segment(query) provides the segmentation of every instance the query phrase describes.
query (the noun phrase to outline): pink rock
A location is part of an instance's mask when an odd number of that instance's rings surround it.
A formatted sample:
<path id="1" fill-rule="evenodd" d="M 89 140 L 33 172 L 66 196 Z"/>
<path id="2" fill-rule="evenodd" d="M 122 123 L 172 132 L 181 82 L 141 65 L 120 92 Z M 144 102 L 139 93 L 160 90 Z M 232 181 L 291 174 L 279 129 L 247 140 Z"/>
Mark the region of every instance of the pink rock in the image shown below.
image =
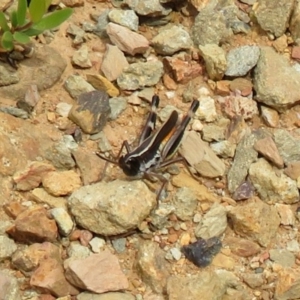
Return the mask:
<path id="1" fill-rule="evenodd" d="M 56 240 L 57 234 L 57 228 L 56 224 L 54 220 L 50 220 L 47 216 L 47 212 L 44 207 L 36 206 L 28 209 L 18 215 L 15 221 L 15 224 L 8 229 L 7 233 L 11 235 L 15 240 L 26 243 L 37 242 L 52 241 Z"/>
<path id="2" fill-rule="evenodd" d="M 41 262 L 40 265 L 32 275 L 30 281 L 30 285 L 37 287 L 46 289 L 56 296 L 61 297 L 71 295 L 75 295 L 79 294 L 79 291 L 69 283 L 66 279 L 64 275 L 64 270 L 61 264 L 60 264 L 54 259 L 50 258 Z"/>
<path id="3" fill-rule="evenodd" d="M 22 191 L 28 191 L 39 186 L 41 182 L 44 175 L 51 171 L 53 171 L 56 169 L 50 164 L 36 161 L 29 164 L 26 169 L 20 172 L 15 173 L 13 177 L 13 180 L 16 185 L 16 189 Z"/>
<path id="4" fill-rule="evenodd" d="M 82 259 L 74 260 L 70 262 L 66 271 L 66 277 L 70 283 L 77 287 L 97 293 L 102 293 L 110 291 L 115 291 L 129 288 L 127 279 L 121 270 L 117 257 L 106 250 L 98 254 L 93 254 L 86 258 Z"/>
<path id="5" fill-rule="evenodd" d="M 136 54 L 140 53 L 144 53 L 148 50 L 149 46 L 149 41 L 143 36 L 137 33 L 133 32 L 127 28 L 113 23 L 109 23 L 106 27 L 106 31 L 111 41 L 121 50 L 134 56 Z"/>

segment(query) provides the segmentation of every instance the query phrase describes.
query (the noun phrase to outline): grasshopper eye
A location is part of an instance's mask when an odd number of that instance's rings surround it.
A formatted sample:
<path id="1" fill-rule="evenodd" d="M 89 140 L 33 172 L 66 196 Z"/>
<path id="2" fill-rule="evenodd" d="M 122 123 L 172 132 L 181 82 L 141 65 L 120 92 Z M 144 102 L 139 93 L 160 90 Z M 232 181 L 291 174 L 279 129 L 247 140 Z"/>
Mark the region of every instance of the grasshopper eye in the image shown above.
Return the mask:
<path id="1" fill-rule="evenodd" d="M 119 160 L 119 165 L 122 169 L 124 173 L 128 176 L 137 176 L 140 170 L 140 163 L 138 159 L 134 157 L 128 158 L 127 159 L 123 156 L 121 156 Z"/>

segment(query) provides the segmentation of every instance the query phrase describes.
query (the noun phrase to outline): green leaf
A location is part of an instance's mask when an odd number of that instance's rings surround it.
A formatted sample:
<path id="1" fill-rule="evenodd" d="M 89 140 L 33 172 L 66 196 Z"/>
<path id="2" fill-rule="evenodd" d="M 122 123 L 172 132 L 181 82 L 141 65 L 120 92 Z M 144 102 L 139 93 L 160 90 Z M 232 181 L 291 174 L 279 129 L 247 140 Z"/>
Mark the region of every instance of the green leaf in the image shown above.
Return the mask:
<path id="1" fill-rule="evenodd" d="M 18 26 L 21 26 L 25 24 L 26 19 L 27 5 L 27 1 L 25 0 L 18 0 L 17 14 L 17 18 Z"/>
<path id="2" fill-rule="evenodd" d="M 4 31 L 10 31 L 10 29 L 7 22 L 6 18 L 3 12 L 1 10 L 0 13 L 0 28 Z"/>
<path id="3" fill-rule="evenodd" d="M 4 49 L 8 51 L 9 51 L 13 50 L 14 46 L 13 43 L 13 36 L 11 32 L 10 31 L 6 31 L 2 36 L 1 40 L 1 44 Z"/>
<path id="4" fill-rule="evenodd" d="M 44 30 L 40 30 L 32 28 L 30 28 L 24 31 L 21 32 L 25 34 L 28 36 L 37 36 L 42 33 L 43 33 Z"/>
<path id="5" fill-rule="evenodd" d="M 17 27 L 18 23 L 17 17 L 17 13 L 16 11 L 12 11 L 10 16 L 11 24 L 13 28 Z"/>
<path id="6" fill-rule="evenodd" d="M 48 30 L 54 28 L 58 26 L 68 19 L 71 15 L 73 11 L 71 8 L 64 8 L 64 9 L 57 11 L 54 12 L 49 14 L 44 17 L 37 23 L 32 26 L 33 29 L 41 30 L 43 31 Z"/>
<path id="7" fill-rule="evenodd" d="M 28 44 L 30 41 L 30 37 L 27 35 L 21 32 L 14 32 L 13 36 L 14 40 L 21 44 Z"/>
<path id="8" fill-rule="evenodd" d="M 29 7 L 29 12 L 31 21 L 34 23 L 36 23 L 40 21 L 46 12 L 47 11 L 46 4 L 46 0 L 31 0 Z"/>

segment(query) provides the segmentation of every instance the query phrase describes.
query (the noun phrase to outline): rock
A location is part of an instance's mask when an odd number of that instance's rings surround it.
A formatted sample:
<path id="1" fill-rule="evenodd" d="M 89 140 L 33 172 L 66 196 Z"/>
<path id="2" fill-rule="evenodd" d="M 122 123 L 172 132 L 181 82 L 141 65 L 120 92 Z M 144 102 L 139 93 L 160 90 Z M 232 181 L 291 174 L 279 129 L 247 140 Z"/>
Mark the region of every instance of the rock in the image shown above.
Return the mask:
<path id="1" fill-rule="evenodd" d="M 114 248 L 117 253 L 121 253 L 125 252 L 126 248 L 126 239 L 124 238 L 118 238 L 120 239 L 116 239 L 112 240 L 112 244 Z"/>
<path id="2" fill-rule="evenodd" d="M 272 162 L 279 168 L 283 168 L 284 164 L 283 160 L 280 155 L 274 141 L 271 137 L 266 137 L 255 142 L 254 147 L 254 148 L 258 153 L 262 154 L 265 158 L 271 162 Z"/>
<path id="3" fill-rule="evenodd" d="M 146 52 L 147 51 L 149 47 L 149 43 L 147 39 L 143 36 L 137 33 L 133 32 L 129 29 L 128 28 L 109 22 L 106 27 L 106 31 L 109 37 L 113 44 L 114 44 L 121 50 L 133 56 L 137 54 L 141 54 Z"/>
<path id="4" fill-rule="evenodd" d="M 67 205 L 66 199 L 62 197 L 55 197 L 49 194 L 42 188 L 37 188 L 30 192 L 29 198 L 38 203 L 45 204 L 52 208 L 59 207 L 66 208 L 66 203 Z"/>
<path id="5" fill-rule="evenodd" d="M 37 85 L 33 85 L 35 84 L 29 86 L 25 94 L 25 97 L 21 99 L 17 102 L 17 106 L 25 111 L 29 113 L 31 113 L 35 106 L 36 106 L 40 99 L 40 97 L 37 86 Z"/>
<path id="6" fill-rule="evenodd" d="M 159 203 L 159 204 L 158 208 L 151 212 L 151 224 L 156 228 L 160 230 L 164 229 L 168 222 L 168 220 L 172 213 L 174 213 L 175 209 L 176 208 L 172 205 L 165 203 Z"/>
<path id="7" fill-rule="evenodd" d="M 159 61 L 150 61 L 148 62 L 143 62 L 133 63 L 123 70 L 123 73 L 117 78 L 117 82 L 120 88 L 124 90 L 134 90 L 143 88 L 147 86 L 152 86 L 158 83 L 163 74 L 163 64 Z"/>
<path id="8" fill-rule="evenodd" d="M 260 50 L 258 46 L 253 46 L 245 45 L 247 46 L 243 46 L 230 50 L 228 53 L 226 58 L 227 60 L 227 68 L 225 72 L 225 75 L 234 77 L 247 75 L 246 74 L 257 64 L 259 58 L 260 52 Z"/>
<path id="9" fill-rule="evenodd" d="M 187 60 L 179 56 L 173 56 L 171 57 L 165 57 L 163 60 L 164 65 L 167 71 L 171 74 L 172 74 L 172 78 L 177 82 L 182 83 L 186 83 L 194 78 L 196 78 L 203 74 L 203 69 L 201 65 L 197 62 L 192 60 Z"/>
<path id="10" fill-rule="evenodd" d="M 76 25 L 72 23 L 70 23 L 69 27 L 67 29 L 67 33 L 73 37 L 74 37 L 72 44 L 75 46 L 80 45 L 84 42 L 84 38 L 85 32 L 83 29 Z"/>
<path id="11" fill-rule="evenodd" d="M 187 132 L 186 136 L 182 143 L 180 150 L 180 154 L 187 160 L 189 164 L 195 168 L 197 172 L 203 176 L 211 178 L 219 177 L 224 175 L 225 169 L 225 164 L 216 156 L 207 143 L 203 142 L 196 132 Z"/>
<path id="12" fill-rule="evenodd" d="M 25 170 L 15 173 L 13 177 L 13 180 L 16 186 L 16 189 L 22 191 L 28 191 L 37 187 L 41 184 L 43 176 L 49 172 L 55 170 L 55 168 L 50 164 L 45 163 L 37 161 L 29 163 Z"/>
<path id="13" fill-rule="evenodd" d="M 236 265 L 236 261 L 231 257 L 227 254 L 227 255 L 221 252 L 214 257 L 214 258 L 212 262 L 212 265 L 216 267 L 228 270 L 234 270 L 234 269 Z"/>
<path id="14" fill-rule="evenodd" d="M 279 121 L 279 116 L 276 110 L 270 108 L 265 106 L 261 106 L 261 116 L 264 121 L 265 122 L 267 126 L 274 128 L 278 127 Z"/>
<path id="15" fill-rule="evenodd" d="M 225 73 L 227 66 L 227 64 L 225 52 L 222 48 L 215 44 L 207 44 L 203 46 L 200 45 L 199 48 L 205 62 L 206 68 L 206 70 L 211 80 L 221 80 L 223 77 Z"/>
<path id="16" fill-rule="evenodd" d="M 261 287 L 264 283 L 264 281 L 263 274 L 250 274 L 246 273 L 241 275 L 243 280 L 250 288 L 255 289 Z"/>
<path id="17" fill-rule="evenodd" d="M 258 23 L 262 29 L 273 34 L 277 37 L 283 35 L 288 27 L 289 21 L 293 10 L 294 4 L 294 0 L 287 0 L 284 5 L 274 5 L 275 3 L 271 0 L 260 0 L 258 5 L 254 11 Z"/>
<path id="18" fill-rule="evenodd" d="M 97 22 L 96 27 L 93 32 L 98 36 L 101 38 L 108 38 L 108 36 L 106 32 L 106 26 L 107 26 L 109 22 L 108 15 L 110 10 L 108 9 L 106 9 L 97 17 L 93 19 Z"/>
<path id="19" fill-rule="evenodd" d="M 77 150 L 73 151 L 72 150 L 72 154 L 80 171 L 80 176 L 83 182 L 83 185 L 87 185 L 93 183 L 98 182 L 101 177 L 103 173 L 105 162 L 96 155 L 87 150 L 82 148 L 78 148 Z"/>
<path id="20" fill-rule="evenodd" d="M 197 208 L 198 201 L 193 191 L 190 189 L 186 187 L 187 188 L 182 188 L 178 189 L 173 199 L 172 204 L 174 205 L 175 209 L 175 213 L 177 217 L 181 220 L 186 221 L 191 220 L 192 217 L 196 208 Z"/>
<path id="21" fill-rule="evenodd" d="M 247 180 L 243 182 L 237 188 L 234 193 L 233 192 L 232 198 L 237 201 L 242 200 L 248 199 L 252 197 L 255 189 L 251 182 L 248 180 Z"/>
<path id="22" fill-rule="evenodd" d="M 161 294 L 165 288 L 167 281 L 167 279 L 170 274 L 170 267 L 169 263 L 165 260 L 164 256 L 164 252 L 161 250 L 157 244 L 151 241 L 147 241 L 149 242 L 144 242 L 139 246 L 138 253 L 136 260 L 137 265 L 136 265 L 138 273 L 139 273 L 144 283 L 148 285 L 156 293 Z"/>
<path id="23" fill-rule="evenodd" d="M 172 275 L 168 278 L 167 287 L 167 294 L 169 300 L 174 300 L 178 299 L 178 295 L 184 295 L 185 299 L 206 299 L 215 300 L 222 299 L 226 292 L 228 286 L 236 286 L 238 280 L 232 273 L 223 270 L 218 272 L 208 271 L 203 270 L 200 274 L 196 275 L 191 275 L 187 276 L 181 275 Z"/>
<path id="24" fill-rule="evenodd" d="M 284 110 L 295 103 L 299 100 L 299 94 L 298 89 L 300 85 L 300 75 L 290 64 L 287 58 L 277 53 L 270 47 L 261 47 L 261 54 L 254 72 L 254 86 L 256 93 L 256 100 L 273 108 L 280 112 Z M 281 83 L 285 81 L 285 85 Z"/>
<path id="25" fill-rule="evenodd" d="M 226 137 L 226 135 L 230 121 L 229 119 L 224 118 L 220 118 L 213 124 L 207 124 L 207 125 L 203 127 L 202 134 L 202 136 L 203 140 L 208 142 L 224 140 Z"/>
<path id="26" fill-rule="evenodd" d="M 71 242 L 69 248 L 68 246 L 67 253 L 69 258 L 65 260 L 64 261 L 64 267 L 65 269 L 68 267 L 69 263 L 75 260 L 81 260 L 86 258 L 90 256 L 92 253 L 89 249 L 88 247 L 82 245 L 77 242 Z"/>
<path id="27" fill-rule="evenodd" d="M 98 74 L 87 74 L 86 76 L 88 83 L 89 83 L 97 90 L 103 91 L 107 93 L 110 97 L 115 97 L 119 96 L 119 91 L 109 80 L 102 76 Z"/>
<path id="28" fill-rule="evenodd" d="M 116 46 L 111 45 L 107 44 L 106 47 L 106 51 L 104 54 L 101 66 L 101 70 L 105 76 L 109 81 L 113 81 L 117 79 L 121 74 L 125 68 L 129 66 L 129 63 L 128 63 L 126 58 L 122 51 Z"/>
<path id="29" fill-rule="evenodd" d="M 125 3 L 139 15 L 144 16 L 155 17 L 168 15 L 171 11 L 171 9 L 169 8 L 165 8 L 165 7 L 161 5 L 161 1 L 157 0 L 147 0 L 141 1 L 129 0 L 125 0 Z"/>
<path id="30" fill-rule="evenodd" d="M 299 296 L 300 290 L 300 273 L 298 269 L 288 268 L 281 268 L 283 269 L 279 269 L 277 282 L 275 290 L 274 299 L 276 300 L 280 300 L 295 299 Z"/>
<path id="31" fill-rule="evenodd" d="M 181 258 L 181 253 L 179 249 L 175 247 L 174 247 L 170 249 L 170 252 L 173 258 L 177 261 L 179 261 Z"/>
<path id="32" fill-rule="evenodd" d="M 246 97 L 251 95 L 252 93 L 253 85 L 251 81 L 245 78 L 235 78 L 234 80 L 230 81 L 229 87 L 232 92 L 236 94 L 241 94 L 241 96 Z"/>
<path id="33" fill-rule="evenodd" d="M 249 134 L 245 135 L 238 145 L 236 151 L 233 163 L 231 167 L 228 172 L 228 188 L 231 193 L 234 193 L 239 186 L 244 182 L 248 173 L 248 170 L 251 164 L 257 160 L 258 154 L 253 147 L 258 138 L 260 134 Z"/>
<path id="34" fill-rule="evenodd" d="M 81 182 L 79 174 L 72 170 L 68 170 L 70 171 L 63 171 L 59 172 L 55 171 L 47 173 L 43 178 L 42 182 L 45 189 L 48 193 L 55 196 L 59 196 L 71 194 L 74 190 L 78 189 L 81 185 Z"/>
<path id="35" fill-rule="evenodd" d="M 62 2 L 65 6 L 70 7 L 79 7 L 84 5 L 84 1 L 82 0 L 62 0 Z"/>
<path id="36" fill-rule="evenodd" d="M 216 237 L 214 237 L 207 240 L 201 238 L 195 242 L 191 244 L 182 247 L 182 250 L 187 259 L 194 263 L 196 266 L 200 267 L 204 267 L 208 266 L 211 262 L 213 258 L 220 250 L 222 246 L 222 245 L 221 241 Z"/>
<path id="37" fill-rule="evenodd" d="M 86 292 L 84 292 L 77 295 L 77 300 L 122 300 L 136 300 L 136 297 L 132 295 L 127 293 L 115 292 L 110 292 L 103 294 L 97 294 Z"/>
<path id="38" fill-rule="evenodd" d="M 49 258 L 40 262 L 39 267 L 35 270 L 30 279 L 30 285 L 36 287 L 45 289 L 49 291 L 56 296 L 61 297 L 69 295 L 76 295 L 80 292 L 68 282 L 65 277 L 63 267 L 55 259 Z"/>
<path id="39" fill-rule="evenodd" d="M 271 249 L 269 250 L 270 258 L 271 260 L 281 265 L 285 268 L 293 267 L 295 263 L 295 256 L 289 251 L 285 249 Z"/>
<path id="40" fill-rule="evenodd" d="M 105 125 L 108 117 L 110 113 L 110 108 L 108 100 L 108 95 L 103 91 L 91 91 L 93 92 L 82 93 L 78 98 L 77 104 L 73 105 L 73 106 L 69 114 L 69 119 L 82 128 L 83 131 L 90 134 L 96 133 L 101 131 Z"/>
<path id="41" fill-rule="evenodd" d="M 73 222 L 70 216 L 64 208 L 54 208 L 50 210 L 50 213 L 53 218 L 54 218 L 58 226 L 59 232 L 64 236 L 68 236 L 71 232 L 74 226 Z"/>
<path id="42" fill-rule="evenodd" d="M 116 180 L 108 183 L 102 182 L 92 185 L 83 187 L 74 192 L 68 199 L 69 208 L 78 225 L 91 231 L 103 235 L 114 235 L 124 233 L 138 226 L 149 214 L 156 203 L 154 194 L 150 192 L 145 184 L 141 180 L 133 181 L 124 181 Z M 140 195 L 143 195 L 143 201 L 140 200 Z M 90 195 L 93 195 L 92 200 Z"/>
<path id="43" fill-rule="evenodd" d="M 257 161 L 257 162 L 252 164 L 249 169 L 249 175 L 250 179 L 257 191 L 261 198 L 266 201 L 277 202 L 282 201 L 287 204 L 295 203 L 299 201 L 299 194 L 296 182 L 288 177 L 282 173 L 275 172 L 271 165 L 265 160 L 262 158 Z"/>
<path id="44" fill-rule="evenodd" d="M 225 141 L 221 141 L 215 142 L 210 144 L 211 149 L 215 152 L 215 154 L 223 158 L 230 158 L 234 157 L 236 147 L 237 146 L 229 141 L 223 140 Z"/>
<path id="45" fill-rule="evenodd" d="M 233 33 L 231 29 L 227 24 L 228 20 L 225 16 L 224 11 L 220 10 L 216 10 L 209 8 L 200 11 L 195 19 L 194 25 L 192 27 L 192 38 L 196 46 L 202 45 L 204 46 L 208 44 L 214 44 L 219 45 L 220 42 L 229 38 Z"/>
<path id="46" fill-rule="evenodd" d="M 200 103 L 199 107 L 195 113 L 195 117 L 196 117 L 206 122 L 211 122 L 215 121 L 218 115 L 217 115 L 215 103 L 214 99 L 209 96 L 209 91 L 205 88 L 200 88 L 198 91 L 199 98 L 198 98 Z"/>
<path id="47" fill-rule="evenodd" d="M 93 252 L 95 253 L 99 253 L 101 252 L 103 247 L 104 247 L 106 243 L 105 240 L 97 237 L 93 238 L 89 243 L 89 244 L 91 247 Z"/>
<path id="48" fill-rule="evenodd" d="M 276 207 L 281 220 L 281 224 L 287 226 L 294 226 L 295 224 L 295 215 L 290 205 L 287 205 L 276 203 L 275 206 Z"/>
<path id="49" fill-rule="evenodd" d="M 204 216 L 201 221 L 197 226 L 195 229 L 195 236 L 199 238 L 205 239 L 209 239 L 215 237 L 217 237 L 223 234 L 227 227 L 227 221 L 226 212 L 225 208 L 221 205 L 217 203 L 215 203 L 211 208 Z"/>
<path id="50" fill-rule="evenodd" d="M 285 164 L 289 164 L 298 161 L 300 161 L 300 155 L 299 151 L 300 143 L 300 139 L 293 136 L 290 132 L 285 129 L 278 129 L 274 131 L 274 140 L 280 154 Z"/>
<path id="51" fill-rule="evenodd" d="M 255 242 L 258 242 L 262 247 L 267 247 L 271 241 L 275 236 L 280 223 L 280 219 L 278 215 L 275 207 L 266 204 L 257 198 L 246 200 L 243 205 L 236 206 L 231 208 L 227 213 L 232 222 L 232 225 L 235 232 L 243 237 L 249 238 Z"/>
<path id="52" fill-rule="evenodd" d="M 12 263 L 14 267 L 23 272 L 31 272 L 35 270 L 43 260 L 50 258 L 55 260 L 59 263 L 62 263 L 60 248 L 54 244 L 47 242 L 42 243 L 36 243 L 24 248 L 19 249 L 13 254 L 12 259 Z"/>
<path id="53" fill-rule="evenodd" d="M 25 111 L 22 109 L 17 108 L 13 107 L 1 107 L 0 110 L 0 112 L 2 112 L 6 114 L 9 114 L 18 118 L 24 119 L 28 119 L 29 118 L 29 114 Z"/>
<path id="54" fill-rule="evenodd" d="M 298 177 L 300 177 L 300 161 L 293 161 L 295 162 L 288 163 L 286 169 L 285 167 L 284 173 L 292 179 L 295 180 L 297 180 Z"/>
<path id="55" fill-rule="evenodd" d="M 158 54 L 167 55 L 171 55 L 181 50 L 187 50 L 191 48 L 193 44 L 188 32 L 181 26 L 174 25 L 170 27 L 162 28 L 160 32 L 152 39 L 151 43 L 155 50 Z"/>
<path id="56" fill-rule="evenodd" d="M 5 235 L 0 235 L 0 260 L 1 262 L 5 260 L 10 258 L 15 251 L 17 250 L 17 246 L 13 240 L 9 238 Z"/>
<path id="57" fill-rule="evenodd" d="M 111 22 L 124 26 L 131 30 L 136 31 L 138 30 L 139 21 L 138 17 L 134 11 L 132 10 L 112 9 L 111 9 L 108 14 L 108 17 Z"/>
<path id="58" fill-rule="evenodd" d="M 256 101 L 255 102 L 252 98 L 246 97 L 242 97 L 240 93 L 241 92 L 238 92 L 225 97 L 219 97 L 217 102 L 221 103 L 222 109 L 225 113 L 227 115 L 231 118 L 238 117 L 236 116 L 241 116 L 246 120 L 252 119 L 254 115 L 258 115 L 258 109 Z"/>
<path id="59" fill-rule="evenodd" d="M 109 252 L 108 249 L 97 254 L 93 254 L 88 257 L 84 259 L 80 259 L 71 261 L 68 266 L 66 272 L 66 279 L 74 285 L 82 289 L 91 291 L 97 293 L 104 293 L 110 291 L 116 291 L 128 288 L 128 283 L 127 279 L 121 270 L 117 257 Z"/>
<path id="60" fill-rule="evenodd" d="M 111 108 L 110 119 L 113 120 L 117 119 L 118 116 L 125 110 L 127 106 L 127 102 L 126 98 L 122 97 L 115 97 L 110 99 L 109 100 L 109 104 Z"/>
<path id="61" fill-rule="evenodd" d="M 0 83 L 0 87 L 12 85 L 17 83 L 21 80 L 20 79 L 18 75 L 18 72 L 15 70 L 7 67 L 1 63 L 0 66 L 0 77 L 1 75 Z M 1 87 L 0 89 L 1 91 Z"/>
<path id="62" fill-rule="evenodd" d="M 261 248 L 258 244 L 249 240 L 241 238 L 231 237 L 227 236 L 224 241 L 224 245 L 228 245 L 232 253 L 241 257 L 250 257 L 260 252 Z"/>
<path id="63" fill-rule="evenodd" d="M 35 54 L 29 59 L 24 60 L 20 62 L 18 70 L 18 76 L 20 79 L 18 82 L 7 86 L 0 87 L 0 97 L 13 99 L 14 100 L 19 100 L 24 98 L 29 86 L 33 85 L 37 86 L 39 92 L 40 92 L 51 87 L 60 79 L 62 74 L 66 67 L 66 62 L 58 52 L 54 49 L 44 44 L 43 46 L 35 48 Z"/>
<path id="64" fill-rule="evenodd" d="M 19 287 L 17 278 L 9 274 L 2 269 L 0 272 L 0 299 L 7 300 L 19 300 L 21 299 L 21 295 Z"/>
<path id="65" fill-rule="evenodd" d="M 90 92 L 95 90 L 94 87 L 85 80 L 79 75 L 70 75 L 65 82 L 64 85 L 65 88 L 74 99 L 78 98 L 81 94 Z"/>
<path id="66" fill-rule="evenodd" d="M 289 31 L 290 31 L 294 41 L 297 41 L 297 44 L 300 36 L 299 17 L 300 19 L 300 3 L 296 2 L 295 4 L 294 2 L 294 9 L 289 22 Z"/>
<path id="67" fill-rule="evenodd" d="M 76 51 L 75 52 L 72 57 L 72 63 L 76 66 L 83 68 L 91 68 L 92 66 L 92 64 L 89 58 L 88 46 L 85 44 L 84 44 Z"/>
<path id="68" fill-rule="evenodd" d="M 38 242 L 51 241 L 55 241 L 57 236 L 57 228 L 54 220 L 50 220 L 47 216 L 47 212 L 44 208 L 39 206 L 35 206 L 28 209 L 18 215 L 13 226 L 7 229 L 7 233 L 13 237 L 16 241 L 27 243 Z"/>

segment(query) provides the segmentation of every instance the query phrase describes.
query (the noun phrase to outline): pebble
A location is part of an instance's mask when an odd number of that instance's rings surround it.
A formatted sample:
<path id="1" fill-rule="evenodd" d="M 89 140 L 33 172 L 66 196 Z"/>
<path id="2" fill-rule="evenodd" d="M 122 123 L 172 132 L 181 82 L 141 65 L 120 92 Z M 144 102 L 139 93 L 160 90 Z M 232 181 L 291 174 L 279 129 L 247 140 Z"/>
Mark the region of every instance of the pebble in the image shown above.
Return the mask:
<path id="1" fill-rule="evenodd" d="M 0 235 L 0 260 L 1 262 L 11 257 L 12 254 L 17 250 L 17 246 L 14 241 L 5 235 Z"/>
<path id="2" fill-rule="evenodd" d="M 30 114 L 32 111 L 38 103 L 40 99 L 40 95 L 39 94 L 37 85 L 33 84 L 31 84 L 26 91 L 24 99 L 20 99 L 17 103 L 18 108 L 22 109 Z"/>
<path id="3" fill-rule="evenodd" d="M 259 57 L 260 53 L 260 49 L 258 46 L 254 46 L 246 45 L 247 46 L 243 46 L 230 50 L 228 53 L 226 57 L 227 61 L 227 68 L 225 72 L 225 75 L 234 77 L 247 75 L 246 74 L 257 64 Z"/>
<path id="4" fill-rule="evenodd" d="M 274 128 L 278 127 L 279 121 L 279 115 L 277 111 L 268 107 L 264 106 L 261 106 L 261 116 L 264 121 L 265 122 L 267 126 Z"/>
<path id="5" fill-rule="evenodd" d="M 171 248 L 170 251 L 170 252 L 175 260 L 178 261 L 181 259 L 181 255 L 182 255 L 179 249 L 174 247 L 175 248 Z"/>
<path id="6" fill-rule="evenodd" d="M 103 247 L 104 247 L 106 243 L 104 239 L 98 237 L 94 237 L 89 243 L 91 247 L 93 252 L 95 253 L 99 253 L 101 252 Z"/>
<path id="7" fill-rule="evenodd" d="M 235 153 L 236 145 L 227 140 L 223 140 L 223 141 L 214 142 L 210 144 L 211 149 L 215 152 L 215 154 L 223 158 L 230 158 L 234 157 Z"/>
<path id="8" fill-rule="evenodd" d="M 275 206 L 276 207 L 281 220 L 281 224 L 283 225 L 290 226 L 294 226 L 296 219 L 295 221 L 295 216 L 293 211 L 290 205 L 280 204 L 281 203 L 276 203 Z"/>
<path id="9" fill-rule="evenodd" d="M 241 257 L 251 257 L 260 252 L 261 248 L 258 244 L 250 240 L 241 238 L 233 237 L 226 237 L 223 243 L 226 245 L 228 245 L 232 253 Z"/>
<path id="10" fill-rule="evenodd" d="M 117 119 L 118 116 L 126 109 L 127 105 L 127 99 L 123 97 L 114 97 L 109 99 L 109 105 L 111 109 L 110 116 L 109 116 L 111 120 L 113 120 Z"/>
<path id="11" fill-rule="evenodd" d="M 98 74 L 87 74 L 86 77 L 87 81 L 97 90 L 103 91 L 107 93 L 110 97 L 115 97 L 119 96 L 120 93 L 117 87 L 106 78 L 105 77 Z"/>
<path id="12" fill-rule="evenodd" d="M 164 7 L 159 0 L 148 0 L 140 1 L 130 0 L 126 0 L 126 4 L 132 9 L 139 15 L 144 16 L 149 16 L 155 17 L 168 15 L 171 11 L 171 9 L 169 8 Z"/>
<path id="13" fill-rule="evenodd" d="M 10 275 L 7 271 L 6 273 L 4 268 L 0 272 L 0 298 L 2 299 L 13 300 L 17 300 L 21 299 L 21 294 L 17 278 L 15 278 L 15 276 Z"/>
<path id="14" fill-rule="evenodd" d="M 68 236 L 71 232 L 74 226 L 73 222 L 70 215 L 68 213 L 64 208 L 54 208 L 50 210 L 50 213 L 55 220 L 58 226 L 59 232 L 64 236 Z"/>
<path id="15" fill-rule="evenodd" d="M 64 102 L 59 102 L 61 103 L 58 103 L 56 107 L 56 111 L 60 116 L 64 117 L 68 117 L 70 111 L 72 107 L 72 105 L 68 103 Z"/>
<path id="16" fill-rule="evenodd" d="M 117 253 L 121 253 L 125 252 L 126 248 L 126 239 L 124 238 L 118 238 L 120 239 L 116 239 L 112 240 L 112 244 Z"/>
<path id="17" fill-rule="evenodd" d="M 281 265 L 285 268 L 293 267 L 295 263 L 295 257 L 290 251 L 283 249 L 272 249 L 270 250 L 269 251 L 270 255 L 270 259 L 276 263 L 280 264 Z"/>
<path id="18" fill-rule="evenodd" d="M 136 31 L 138 30 L 139 21 L 138 17 L 134 11 L 132 10 L 112 9 L 111 9 L 108 14 L 108 17 L 110 21 L 115 23 L 126 27 L 131 30 Z"/>
<path id="19" fill-rule="evenodd" d="M 216 120 L 217 116 L 216 108 L 214 99 L 207 95 L 205 95 L 205 91 L 204 93 L 202 88 L 201 90 L 199 90 L 200 97 L 199 98 L 200 104 L 198 109 L 195 114 L 195 118 L 196 117 L 206 122 L 212 122 Z"/>
<path id="20" fill-rule="evenodd" d="M 141 54 L 145 53 L 148 49 L 149 47 L 149 43 L 147 39 L 142 35 L 134 32 L 127 28 L 110 22 L 110 23 L 107 24 L 106 29 L 107 34 L 114 45 L 116 45 L 120 50 L 129 54 L 133 56 L 137 54 Z"/>
<path id="21" fill-rule="evenodd" d="M 92 67 L 92 64 L 89 58 L 89 54 L 87 45 L 85 44 L 84 44 L 76 51 L 75 52 L 72 57 L 72 63 L 76 66 L 80 67 L 81 68 L 88 68 Z"/>

